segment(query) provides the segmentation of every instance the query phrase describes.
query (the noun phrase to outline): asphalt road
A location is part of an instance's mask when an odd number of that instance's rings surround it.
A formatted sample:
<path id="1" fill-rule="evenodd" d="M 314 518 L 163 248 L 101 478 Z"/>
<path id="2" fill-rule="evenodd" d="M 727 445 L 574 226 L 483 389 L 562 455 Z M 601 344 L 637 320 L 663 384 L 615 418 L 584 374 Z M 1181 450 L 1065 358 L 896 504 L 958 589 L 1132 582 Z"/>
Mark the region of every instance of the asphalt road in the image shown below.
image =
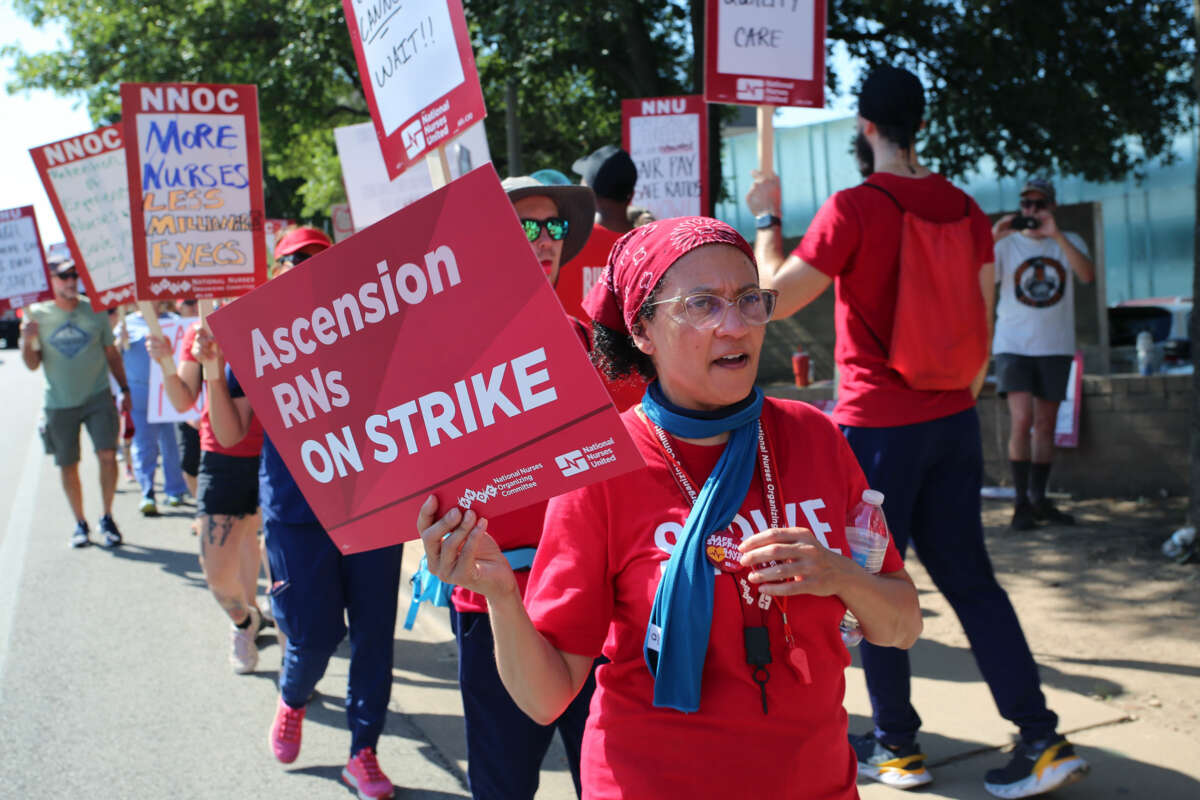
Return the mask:
<path id="1" fill-rule="evenodd" d="M 143 518 L 136 512 L 137 487 L 121 478 L 114 514 L 127 544 L 111 552 L 97 546 L 74 550 L 67 545 L 74 524 L 51 460 L 43 455 L 35 432 L 41 404 L 42 376 L 26 371 L 15 350 L 0 350 L 0 538 L 0 796 L 17 798 L 70 797 L 137 798 L 345 798 L 353 795 L 338 779 L 350 746 L 343 707 L 349 653 L 345 644 L 332 661 L 305 723 L 302 753 L 295 763 L 285 766 L 273 761 L 266 736 L 275 709 L 279 648 L 271 634 L 260 635 L 260 670 L 251 676 L 235 676 L 228 666 L 229 626 L 205 588 L 188 524 L 194 508 L 167 509 L 157 518 Z M 467 797 L 461 707 L 456 683 L 454 648 L 443 611 L 425 608 L 413 633 L 397 630 L 395 679 L 387 728 L 378 748 L 381 766 L 397 786 L 396 797 L 426 800 Z M 96 464 L 84 433 L 82 472 L 87 516 L 94 532 L 101 511 Z M 573 797 L 560 750 L 547 757 L 539 799 Z"/>

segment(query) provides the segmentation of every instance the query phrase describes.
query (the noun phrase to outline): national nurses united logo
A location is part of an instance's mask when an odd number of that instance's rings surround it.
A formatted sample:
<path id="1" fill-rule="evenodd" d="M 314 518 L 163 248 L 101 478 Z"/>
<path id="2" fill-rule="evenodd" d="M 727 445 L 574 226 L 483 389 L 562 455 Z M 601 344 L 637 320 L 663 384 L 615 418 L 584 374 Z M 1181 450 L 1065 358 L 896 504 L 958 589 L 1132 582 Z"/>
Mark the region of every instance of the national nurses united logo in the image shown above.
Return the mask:
<path id="1" fill-rule="evenodd" d="M 67 358 L 73 358 L 86 347 L 90 340 L 89 334 L 72 322 L 68 321 L 53 332 L 47 340 L 52 347 Z"/>
<path id="2" fill-rule="evenodd" d="M 1057 260 L 1043 256 L 1036 256 L 1024 261 L 1016 271 L 1014 278 L 1014 289 L 1017 300 L 1025 305 L 1037 308 L 1053 307 L 1062 299 L 1065 292 L 1067 275 L 1066 270 Z"/>
<path id="3" fill-rule="evenodd" d="M 573 450 L 568 453 L 557 456 L 555 460 L 556 465 L 565 477 L 569 477 L 581 473 L 590 469 L 587 457 L 579 450 Z"/>

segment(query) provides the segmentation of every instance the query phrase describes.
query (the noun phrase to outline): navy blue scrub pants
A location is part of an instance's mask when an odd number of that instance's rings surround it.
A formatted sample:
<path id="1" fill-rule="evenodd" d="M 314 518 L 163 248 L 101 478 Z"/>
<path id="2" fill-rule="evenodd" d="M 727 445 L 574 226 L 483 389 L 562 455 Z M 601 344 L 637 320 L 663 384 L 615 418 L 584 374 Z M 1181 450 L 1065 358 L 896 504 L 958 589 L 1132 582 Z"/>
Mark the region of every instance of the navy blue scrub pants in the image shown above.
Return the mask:
<path id="1" fill-rule="evenodd" d="M 392 685 L 393 647 L 402 550 L 400 545 L 351 555 L 342 555 L 319 524 L 292 525 L 264 519 L 266 549 L 271 570 L 272 589 L 270 594 L 276 621 L 288 640 L 279 678 L 282 700 L 294 708 L 304 707 L 326 669 L 329 659 L 347 633 L 347 619 L 350 638 L 350 663 L 345 705 L 351 736 L 350 756 L 367 747 L 375 749 L 384 726 Z"/>
<path id="2" fill-rule="evenodd" d="M 910 541 L 927 572 L 954 609 L 969 640 L 973 654 L 1001 715 L 1018 726 L 1025 741 L 1044 739 L 1055 732 L 1058 717 L 1047 708 L 1036 665 L 1007 594 L 997 582 L 984 543 L 981 516 L 982 449 L 978 416 L 974 408 L 950 416 L 912 425 L 887 428 L 842 427 L 871 487 L 885 493 L 884 511 L 897 547 L 903 556 Z M 909 655 L 902 649 L 875 646 L 863 641 L 861 657 L 874 715 L 876 738 L 890 746 L 906 745 L 913 741 L 922 722 L 910 701 L 911 677 Z"/>
<path id="3" fill-rule="evenodd" d="M 494 642 L 487 613 L 459 613 L 451 606 L 450 615 L 459 650 L 459 680 L 463 698 L 467 745 L 469 786 L 474 800 L 532 800 L 538 788 L 541 765 L 556 730 L 561 733 L 577 795 L 582 796 L 580 778 L 580 751 L 591 698 L 595 688 L 595 666 L 578 695 L 555 722 L 547 726 L 539 725 L 518 708 L 501 681 L 495 662 Z"/>

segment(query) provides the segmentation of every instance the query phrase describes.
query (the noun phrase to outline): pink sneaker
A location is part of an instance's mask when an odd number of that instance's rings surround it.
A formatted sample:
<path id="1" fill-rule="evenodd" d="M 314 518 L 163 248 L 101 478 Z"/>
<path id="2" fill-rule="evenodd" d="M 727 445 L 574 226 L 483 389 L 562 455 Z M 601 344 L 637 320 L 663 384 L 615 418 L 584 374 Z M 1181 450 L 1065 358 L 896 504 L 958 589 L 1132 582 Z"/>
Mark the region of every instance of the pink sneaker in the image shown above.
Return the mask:
<path id="1" fill-rule="evenodd" d="M 280 697 L 277 710 L 269 734 L 269 741 L 273 752 L 278 761 L 285 763 L 291 763 L 297 758 L 301 745 L 302 725 L 306 712 L 306 707 L 295 709 L 289 706 Z"/>
<path id="2" fill-rule="evenodd" d="M 393 797 L 394 787 L 391 781 L 380 769 L 373 748 L 364 748 L 349 760 L 342 773 L 343 781 L 355 789 L 362 800 L 382 800 Z"/>

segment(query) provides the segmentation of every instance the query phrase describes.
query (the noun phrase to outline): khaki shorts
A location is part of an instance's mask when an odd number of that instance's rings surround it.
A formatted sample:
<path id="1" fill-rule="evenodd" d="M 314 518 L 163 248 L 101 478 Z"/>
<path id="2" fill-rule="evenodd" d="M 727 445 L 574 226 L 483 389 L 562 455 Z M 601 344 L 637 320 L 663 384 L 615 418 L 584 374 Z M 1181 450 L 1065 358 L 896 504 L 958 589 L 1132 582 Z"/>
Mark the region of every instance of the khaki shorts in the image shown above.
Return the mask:
<path id="1" fill-rule="evenodd" d="M 80 459 L 80 427 L 86 426 L 96 452 L 116 449 L 119 429 L 119 415 L 112 395 L 105 391 L 93 396 L 81 406 L 55 409 L 45 409 L 41 432 L 46 454 L 53 455 L 57 466 L 64 467 L 78 463 Z"/>

